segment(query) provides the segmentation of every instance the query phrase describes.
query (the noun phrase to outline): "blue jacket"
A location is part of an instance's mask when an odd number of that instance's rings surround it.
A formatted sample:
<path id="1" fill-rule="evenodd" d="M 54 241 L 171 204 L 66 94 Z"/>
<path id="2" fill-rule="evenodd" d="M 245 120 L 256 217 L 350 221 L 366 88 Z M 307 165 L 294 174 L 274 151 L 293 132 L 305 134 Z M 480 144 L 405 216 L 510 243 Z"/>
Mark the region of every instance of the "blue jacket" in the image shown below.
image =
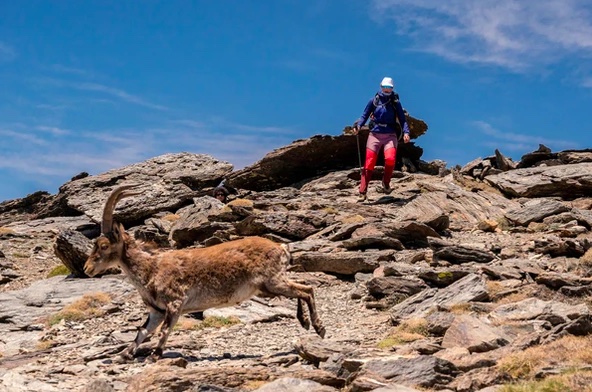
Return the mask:
<path id="1" fill-rule="evenodd" d="M 395 95 L 394 106 L 391 102 L 393 94 L 397 94 L 393 91 L 390 95 L 385 95 L 382 91 L 378 91 L 377 97 L 372 98 L 367 104 L 361 117 L 356 123 L 360 127 L 364 125 L 372 113 L 374 114 L 374 127 L 369 131 L 377 133 L 399 133 L 399 128 L 396 122 L 397 117 L 404 133 L 407 134 L 410 132 L 402 106 L 397 95 Z M 378 98 L 377 102 L 375 103 L 375 98 Z"/>

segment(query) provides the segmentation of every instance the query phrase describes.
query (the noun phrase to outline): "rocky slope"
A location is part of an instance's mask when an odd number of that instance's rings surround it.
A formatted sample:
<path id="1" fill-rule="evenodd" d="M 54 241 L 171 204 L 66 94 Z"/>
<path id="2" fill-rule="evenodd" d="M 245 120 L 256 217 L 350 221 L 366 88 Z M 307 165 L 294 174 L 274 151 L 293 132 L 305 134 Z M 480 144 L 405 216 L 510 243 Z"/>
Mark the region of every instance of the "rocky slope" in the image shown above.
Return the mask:
<path id="1" fill-rule="evenodd" d="M 560 390 L 587 391 L 592 382 L 589 297 L 592 280 L 592 150 L 552 152 L 543 146 L 515 163 L 498 153 L 449 170 L 440 162 L 423 162 L 416 157 L 401 161 L 389 196 L 370 191 L 370 203 L 356 204 L 357 158 L 326 160 L 315 171 L 312 165 L 352 144 L 350 135 L 312 137 L 275 151 L 251 167 L 234 173 L 231 165 L 206 155 L 169 154 L 94 176 L 81 174 L 62 186 L 56 196 L 41 192 L 0 205 L 0 390 L 13 391 L 419 391 L 501 391 L 503 383 L 553 379 Z M 158 248 L 204 246 L 255 234 L 290 244 L 293 257 L 292 276 L 315 286 L 317 304 L 328 333 L 323 341 L 297 324 L 294 301 L 258 299 L 230 308 L 205 311 L 205 320 L 188 317 L 181 320 L 167 344 L 164 358 L 156 363 L 145 361 L 153 341 L 146 342 L 134 362 L 122 362 L 116 354 L 132 340 L 147 311 L 135 290 L 120 273 L 89 279 L 81 268 L 97 235 L 104 200 L 116 185 L 140 182 L 143 193 L 123 201 L 114 214 L 138 240 L 153 242 Z M 208 194 L 225 177 L 238 191 L 225 206 Z M 50 271 L 64 263 L 72 273 L 47 278 Z"/>

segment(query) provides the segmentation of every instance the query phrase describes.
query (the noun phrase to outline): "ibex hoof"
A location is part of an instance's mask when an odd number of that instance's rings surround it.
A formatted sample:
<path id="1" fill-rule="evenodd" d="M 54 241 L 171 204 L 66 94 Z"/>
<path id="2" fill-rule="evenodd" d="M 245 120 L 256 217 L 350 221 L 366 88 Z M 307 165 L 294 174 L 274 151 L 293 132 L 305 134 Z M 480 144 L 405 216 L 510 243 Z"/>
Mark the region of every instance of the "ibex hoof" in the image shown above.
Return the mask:
<path id="1" fill-rule="evenodd" d="M 147 359 L 147 361 L 151 362 L 155 362 L 162 358 L 163 352 L 164 351 L 160 348 L 156 348 L 152 353 Z"/>
<path id="2" fill-rule="evenodd" d="M 133 351 L 135 350 L 128 348 L 126 349 L 120 353 L 118 357 L 120 361 L 124 362 L 128 362 L 133 360 L 134 358 Z"/>
<path id="3" fill-rule="evenodd" d="M 315 326 L 315 330 L 318 335 L 322 338 L 326 337 L 325 336 L 326 330 L 324 326 Z"/>

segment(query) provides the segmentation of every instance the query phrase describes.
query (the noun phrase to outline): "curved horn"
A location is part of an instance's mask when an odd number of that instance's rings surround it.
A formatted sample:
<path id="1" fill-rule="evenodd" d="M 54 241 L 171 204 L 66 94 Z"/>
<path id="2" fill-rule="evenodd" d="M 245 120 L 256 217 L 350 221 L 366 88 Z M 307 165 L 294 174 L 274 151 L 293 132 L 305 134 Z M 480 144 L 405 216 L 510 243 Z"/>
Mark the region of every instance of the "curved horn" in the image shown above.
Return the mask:
<path id="1" fill-rule="evenodd" d="M 124 185 L 117 188 L 112 192 L 105 203 L 105 206 L 103 212 L 103 217 L 101 227 L 101 233 L 106 234 L 111 231 L 112 227 L 113 219 L 113 212 L 117 203 L 122 199 L 129 196 L 136 195 L 140 193 L 139 191 L 133 192 L 125 192 L 129 189 L 137 187 L 140 184 L 127 184 L 129 185 Z"/>

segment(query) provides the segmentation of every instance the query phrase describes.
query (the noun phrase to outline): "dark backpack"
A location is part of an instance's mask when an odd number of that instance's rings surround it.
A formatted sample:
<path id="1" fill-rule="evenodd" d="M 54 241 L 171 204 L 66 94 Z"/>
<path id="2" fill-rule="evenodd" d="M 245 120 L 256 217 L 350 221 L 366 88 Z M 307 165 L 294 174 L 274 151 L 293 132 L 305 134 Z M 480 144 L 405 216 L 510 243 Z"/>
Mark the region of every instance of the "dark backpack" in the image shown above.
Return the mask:
<path id="1" fill-rule="evenodd" d="M 389 96 L 389 100 L 385 103 L 381 105 L 379 95 L 377 92 L 373 100 L 373 104 L 375 108 L 389 104 L 392 105 L 393 109 L 395 112 L 395 119 L 397 126 L 396 130 L 397 138 L 401 140 L 402 134 L 402 128 L 398 118 L 397 111 L 397 107 L 396 105 L 399 100 L 399 95 L 393 91 L 393 93 Z M 373 128 L 374 118 L 372 113 L 370 123 L 368 124 L 371 130 Z"/>
<path id="2" fill-rule="evenodd" d="M 397 93 L 393 92 L 390 96 L 388 101 L 384 104 L 381 104 L 380 101 L 379 95 L 377 92 L 373 100 L 373 104 L 376 109 L 379 106 L 383 106 L 389 103 L 390 103 L 395 111 L 396 113 L 396 103 L 399 102 L 399 96 Z"/>

